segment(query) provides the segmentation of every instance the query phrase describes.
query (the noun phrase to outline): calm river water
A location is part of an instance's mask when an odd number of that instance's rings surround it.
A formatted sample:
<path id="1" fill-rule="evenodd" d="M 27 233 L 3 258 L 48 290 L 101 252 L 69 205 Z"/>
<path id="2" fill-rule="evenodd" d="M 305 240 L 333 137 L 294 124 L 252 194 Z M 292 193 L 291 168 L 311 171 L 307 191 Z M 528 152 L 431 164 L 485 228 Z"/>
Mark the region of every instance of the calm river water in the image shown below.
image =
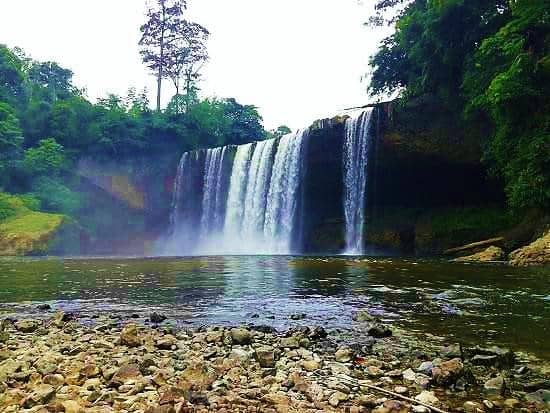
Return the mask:
<path id="1" fill-rule="evenodd" d="M 0 317 L 15 316 L 46 316 L 37 307 L 37 303 L 49 303 L 55 310 L 78 311 L 83 315 L 92 317 L 100 313 L 147 316 L 154 309 L 170 317 L 169 321 L 183 325 L 254 323 L 283 328 L 297 324 L 320 325 L 332 329 L 354 329 L 353 315 L 360 309 L 368 309 L 386 321 L 411 330 L 445 336 L 452 340 L 473 344 L 496 344 L 531 353 L 550 360 L 550 270 L 514 268 L 503 266 L 467 265 L 433 261 L 339 257 L 247 256 L 226 256 L 222 257 L 127 259 L 58 259 L 0 259 Z"/>

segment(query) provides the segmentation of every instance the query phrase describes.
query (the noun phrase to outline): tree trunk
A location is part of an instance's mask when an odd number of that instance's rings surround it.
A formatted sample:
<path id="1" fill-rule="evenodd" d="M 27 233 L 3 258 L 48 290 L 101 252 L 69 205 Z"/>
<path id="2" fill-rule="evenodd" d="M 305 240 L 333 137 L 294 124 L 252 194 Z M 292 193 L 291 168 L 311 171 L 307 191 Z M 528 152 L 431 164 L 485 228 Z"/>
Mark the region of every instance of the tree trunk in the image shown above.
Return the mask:
<path id="1" fill-rule="evenodd" d="M 164 39 L 166 16 L 166 12 L 164 3 L 162 3 L 162 24 L 160 44 L 160 58 L 158 74 L 157 81 L 157 111 L 160 112 L 161 110 L 161 92 L 163 72 L 164 56 Z"/>

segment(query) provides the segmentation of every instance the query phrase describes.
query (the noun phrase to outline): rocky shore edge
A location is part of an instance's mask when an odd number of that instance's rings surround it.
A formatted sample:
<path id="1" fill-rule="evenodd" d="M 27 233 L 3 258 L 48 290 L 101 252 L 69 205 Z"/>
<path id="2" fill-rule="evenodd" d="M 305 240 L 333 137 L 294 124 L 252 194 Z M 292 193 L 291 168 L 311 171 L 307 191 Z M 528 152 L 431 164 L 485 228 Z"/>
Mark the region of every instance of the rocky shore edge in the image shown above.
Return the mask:
<path id="1" fill-rule="evenodd" d="M 45 321 L 30 319 L 3 319 L 0 331 L 0 412 L 37 412 L 95 413 L 120 412 L 168 413 L 203 412 L 373 412 L 377 413 L 404 412 L 533 412 L 550 411 L 550 387 L 549 370 L 526 356 L 496 347 L 466 347 L 427 335 L 420 337 L 383 324 L 364 310 L 355 316 L 361 327 L 351 335 L 325 331 L 322 327 L 296 327 L 281 333 L 268 326 L 205 327 L 186 329 L 163 324 L 165 316 L 152 312 L 148 325 L 136 324 L 133 320 L 101 315 L 92 323 L 84 323 L 77 314 L 58 312 Z"/>

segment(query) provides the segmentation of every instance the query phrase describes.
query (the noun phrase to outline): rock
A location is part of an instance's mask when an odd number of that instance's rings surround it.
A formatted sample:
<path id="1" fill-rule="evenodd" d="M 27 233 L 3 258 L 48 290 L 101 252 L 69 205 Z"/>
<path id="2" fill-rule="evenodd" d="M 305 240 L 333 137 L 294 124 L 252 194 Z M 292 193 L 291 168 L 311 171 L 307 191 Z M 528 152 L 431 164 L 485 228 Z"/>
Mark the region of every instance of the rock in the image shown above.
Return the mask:
<path id="1" fill-rule="evenodd" d="M 30 408 L 37 405 L 41 404 L 45 404 L 55 395 L 55 390 L 53 386 L 46 384 L 38 384 L 40 385 L 33 386 L 33 390 L 31 394 L 23 401 L 23 407 Z"/>
<path id="2" fill-rule="evenodd" d="M 415 382 L 416 378 L 416 373 L 410 368 L 402 372 L 403 379 L 408 382 Z"/>
<path id="3" fill-rule="evenodd" d="M 483 413 L 484 411 L 483 406 L 479 403 L 471 401 L 468 401 L 463 404 L 463 408 L 465 413 Z"/>
<path id="4" fill-rule="evenodd" d="M 138 328 L 136 324 L 127 324 L 123 329 L 120 336 L 121 343 L 129 347 L 136 347 L 141 346 L 142 342 L 138 334 Z"/>
<path id="5" fill-rule="evenodd" d="M 31 333 L 37 330 L 41 323 L 39 321 L 30 319 L 24 319 L 26 320 L 21 320 L 16 322 L 14 325 L 17 330 L 23 333 Z"/>
<path id="6" fill-rule="evenodd" d="M 473 365 L 490 366 L 492 366 L 498 363 L 498 357 L 495 355 L 476 355 L 470 360 Z"/>
<path id="7" fill-rule="evenodd" d="M 392 336 L 392 331 L 386 326 L 379 324 L 372 326 L 367 332 L 368 335 L 377 338 L 383 338 Z"/>
<path id="8" fill-rule="evenodd" d="M 302 320 L 306 318 L 306 314 L 301 313 L 299 314 L 293 314 L 288 317 L 292 320 Z"/>
<path id="9" fill-rule="evenodd" d="M 230 353 L 228 357 L 231 359 L 237 360 L 242 363 L 244 363 L 248 362 L 251 358 L 251 354 L 250 352 L 240 348 L 233 348 Z"/>
<path id="10" fill-rule="evenodd" d="M 377 320 L 375 319 L 377 318 L 370 314 L 371 313 L 367 310 L 361 310 L 357 312 L 353 318 L 355 321 L 362 322 L 371 322 Z"/>
<path id="11" fill-rule="evenodd" d="M 21 364 L 10 358 L 0 363 L 0 382 L 6 381 L 15 373 L 21 368 Z"/>
<path id="12" fill-rule="evenodd" d="M 286 348 L 292 349 L 296 349 L 300 347 L 300 343 L 299 338 L 295 336 L 290 336 L 292 337 L 286 337 L 281 339 L 280 342 L 281 347 Z"/>
<path id="13" fill-rule="evenodd" d="M 222 330 L 214 330 L 207 332 L 206 337 L 206 339 L 205 337 L 207 343 L 217 343 L 222 341 L 224 336 L 224 331 Z"/>
<path id="14" fill-rule="evenodd" d="M 138 365 L 132 364 L 127 364 L 122 366 L 118 369 L 114 375 L 111 380 L 111 385 L 118 386 L 125 384 L 131 381 L 136 381 L 141 380 L 142 376 Z"/>
<path id="15" fill-rule="evenodd" d="M 84 410 L 76 401 L 72 400 L 66 400 L 61 403 L 62 407 L 63 405 L 64 411 L 66 413 L 80 413 L 84 412 Z"/>
<path id="16" fill-rule="evenodd" d="M 335 360 L 338 362 L 345 363 L 351 361 L 354 355 L 354 351 L 351 348 L 347 347 L 341 347 L 336 351 L 335 356 Z"/>
<path id="17" fill-rule="evenodd" d="M 308 337 L 312 340 L 317 340 L 327 338 L 328 334 L 324 328 L 319 326 L 315 326 L 311 331 Z"/>
<path id="18" fill-rule="evenodd" d="M 443 347 L 440 352 L 441 357 L 452 359 L 450 358 L 460 358 L 462 357 L 462 353 L 461 349 L 460 344 L 456 343 L 455 344 L 451 344 Z"/>
<path id="19" fill-rule="evenodd" d="M 547 230 L 544 235 L 528 245 L 513 251 L 509 256 L 509 261 L 511 265 L 518 266 L 541 265 L 550 263 L 550 230 Z"/>
<path id="20" fill-rule="evenodd" d="M 467 256 L 457 258 L 451 261 L 458 262 L 484 262 L 501 261 L 505 259 L 505 252 L 500 248 L 495 246 L 491 246 L 486 249 L 480 252 Z"/>
<path id="21" fill-rule="evenodd" d="M 487 380 L 484 384 L 483 389 L 484 393 L 488 395 L 495 396 L 501 395 L 504 393 L 505 387 L 505 382 L 502 376 L 497 376 L 497 377 Z"/>
<path id="22" fill-rule="evenodd" d="M 465 357 L 471 361 L 474 365 L 494 366 L 501 369 L 511 369 L 515 364 L 516 359 L 515 355 L 511 350 L 494 346 L 488 348 L 478 347 L 468 348 L 464 350 Z"/>
<path id="23" fill-rule="evenodd" d="M 149 406 L 145 411 L 145 413 L 176 413 L 175 406 L 172 404 L 164 404 L 160 405 L 154 406 Z M 180 410 L 182 413 L 188 410 Z"/>
<path id="24" fill-rule="evenodd" d="M 415 370 L 417 371 L 427 375 L 431 375 L 431 372 L 434 366 L 434 365 L 431 361 L 427 361 L 422 363 L 421 363 L 419 367 Z"/>
<path id="25" fill-rule="evenodd" d="M 349 397 L 348 394 L 344 393 L 340 391 L 336 391 L 330 396 L 328 401 L 331 406 L 336 407 L 338 406 L 340 402 L 348 400 Z"/>
<path id="26" fill-rule="evenodd" d="M 380 367 L 373 365 L 367 367 L 366 372 L 369 377 L 374 377 L 372 378 L 381 377 L 384 373 L 384 372 Z"/>
<path id="27" fill-rule="evenodd" d="M 514 409 L 520 406 L 520 401 L 516 399 L 506 399 L 503 403 L 504 407 L 508 409 Z"/>
<path id="28" fill-rule="evenodd" d="M 165 335 L 157 340 L 156 345 L 156 347 L 160 349 L 161 350 L 175 350 L 175 349 L 177 345 L 177 340 L 174 336 L 170 335 Z"/>
<path id="29" fill-rule="evenodd" d="M 432 376 L 436 384 L 443 385 L 449 385 L 453 384 L 462 376 L 464 369 L 463 364 L 460 359 L 456 358 L 448 361 L 442 362 L 439 366 L 432 368 Z"/>
<path id="30" fill-rule="evenodd" d="M 305 370 L 309 372 L 312 372 L 319 369 L 321 365 L 320 361 L 316 360 L 306 360 L 302 362 L 302 366 L 304 369 Z"/>
<path id="31" fill-rule="evenodd" d="M 150 314 L 149 319 L 152 323 L 159 324 L 165 321 L 168 318 L 164 315 L 156 312 L 154 312 Z"/>
<path id="32" fill-rule="evenodd" d="M 274 348 L 267 346 L 263 346 L 255 350 L 255 355 L 258 362 L 262 368 L 270 368 L 275 367 L 276 361 L 276 354 Z"/>
<path id="33" fill-rule="evenodd" d="M 525 398 L 528 402 L 543 403 L 550 404 L 550 390 L 542 389 L 540 389 L 534 392 L 530 393 L 528 393 L 525 397 Z"/>
<path id="34" fill-rule="evenodd" d="M 58 387 L 65 383 L 65 378 L 60 374 L 51 374 L 43 377 L 43 382 L 44 384 L 48 384 L 54 387 Z"/>
<path id="35" fill-rule="evenodd" d="M 422 391 L 419 395 L 415 396 L 415 400 L 416 400 L 422 403 L 430 405 L 435 405 L 439 403 L 439 400 L 432 391 L 428 391 L 424 390 L 426 391 Z"/>
<path id="36" fill-rule="evenodd" d="M 41 304 L 37 305 L 37 309 L 41 311 L 46 311 L 51 310 L 51 306 L 49 304 L 43 303 L 45 304 Z"/>
<path id="37" fill-rule="evenodd" d="M 430 409 L 424 406 L 420 405 L 416 405 L 412 407 L 412 412 L 415 413 L 430 413 L 431 411 Z"/>
<path id="38" fill-rule="evenodd" d="M 248 329 L 244 328 L 233 328 L 230 332 L 233 342 L 240 345 L 246 345 L 251 343 L 252 339 L 252 335 L 250 331 Z"/>
<path id="39" fill-rule="evenodd" d="M 396 386 L 393 391 L 398 394 L 405 395 L 409 392 L 408 388 L 404 386 Z"/>

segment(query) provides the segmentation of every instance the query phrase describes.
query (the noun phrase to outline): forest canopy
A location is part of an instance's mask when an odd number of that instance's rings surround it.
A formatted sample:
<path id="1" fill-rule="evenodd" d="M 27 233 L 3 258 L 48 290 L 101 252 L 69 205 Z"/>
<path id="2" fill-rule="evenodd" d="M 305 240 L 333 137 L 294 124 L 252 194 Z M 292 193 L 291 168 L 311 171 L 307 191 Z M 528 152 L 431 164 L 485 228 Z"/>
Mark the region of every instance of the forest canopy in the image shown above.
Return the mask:
<path id="1" fill-rule="evenodd" d="M 372 68 L 370 91 L 371 95 L 378 96 L 399 91 L 402 104 L 422 98 L 437 102 L 456 114 L 465 126 L 487 122 L 490 132 L 482 144 L 485 151 L 484 159 L 491 167 L 493 173 L 503 179 L 510 206 L 515 209 L 536 208 L 548 209 L 550 203 L 550 0 L 378 0 L 376 6 L 377 13 L 369 24 L 395 24 L 395 33 L 383 40 L 379 51 L 369 60 Z"/>

